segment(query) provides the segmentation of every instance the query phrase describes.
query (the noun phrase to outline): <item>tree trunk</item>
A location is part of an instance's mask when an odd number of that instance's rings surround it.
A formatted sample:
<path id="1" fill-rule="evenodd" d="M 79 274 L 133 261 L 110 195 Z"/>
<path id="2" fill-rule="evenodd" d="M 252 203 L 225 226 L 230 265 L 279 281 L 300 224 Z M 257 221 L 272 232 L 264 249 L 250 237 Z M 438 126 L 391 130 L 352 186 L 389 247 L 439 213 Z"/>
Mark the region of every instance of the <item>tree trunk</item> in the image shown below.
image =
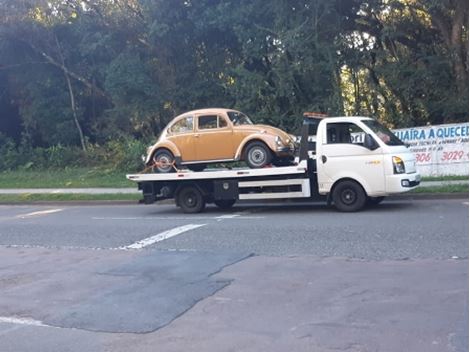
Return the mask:
<path id="1" fill-rule="evenodd" d="M 79 134 L 81 146 L 83 151 L 86 151 L 86 145 L 84 136 L 83 131 L 79 122 L 76 110 L 75 99 L 74 93 L 70 78 L 66 72 L 64 70 L 64 73 L 66 80 L 68 88 L 70 98 L 70 102 L 73 116 L 75 124 Z"/>
<path id="2" fill-rule="evenodd" d="M 56 35 L 55 39 L 59 54 L 61 61 L 61 67 L 65 77 L 68 89 L 70 100 L 71 108 L 73 116 L 74 122 L 78 131 L 80 139 L 81 146 L 83 151 L 86 151 L 86 145 L 84 136 L 82 128 L 78 119 L 76 108 L 75 97 L 73 89 L 70 78 L 69 70 L 65 67 L 65 61 L 59 41 Z"/>

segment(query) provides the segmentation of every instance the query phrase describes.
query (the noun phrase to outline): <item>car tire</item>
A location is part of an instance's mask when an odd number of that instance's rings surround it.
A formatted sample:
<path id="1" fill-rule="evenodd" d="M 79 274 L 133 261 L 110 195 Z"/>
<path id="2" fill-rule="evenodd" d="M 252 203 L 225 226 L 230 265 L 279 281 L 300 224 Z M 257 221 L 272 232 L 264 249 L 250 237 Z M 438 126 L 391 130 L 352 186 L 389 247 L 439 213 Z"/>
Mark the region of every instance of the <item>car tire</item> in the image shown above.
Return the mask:
<path id="1" fill-rule="evenodd" d="M 334 187 L 332 195 L 332 199 L 335 206 L 339 211 L 346 212 L 354 212 L 359 210 L 363 208 L 366 203 L 367 198 L 366 194 L 361 185 L 354 181 L 350 180 L 341 181 Z"/>
<path id="2" fill-rule="evenodd" d="M 226 199 L 222 200 L 215 200 L 214 203 L 217 207 L 223 210 L 227 210 L 231 208 L 235 204 L 236 200 L 232 199 Z"/>
<path id="3" fill-rule="evenodd" d="M 250 168 L 261 168 L 269 164 L 272 159 L 272 155 L 271 151 L 264 143 L 260 142 L 251 142 L 246 148 L 244 160 Z"/>
<path id="4" fill-rule="evenodd" d="M 203 195 L 199 189 L 195 186 L 184 186 L 177 194 L 177 202 L 178 206 L 182 209 L 184 213 L 198 213 L 204 210 L 206 203 Z"/>
<path id="5" fill-rule="evenodd" d="M 169 151 L 164 149 L 160 149 L 155 152 L 153 159 L 154 162 L 153 171 L 157 173 L 170 173 L 175 171 L 174 166 L 173 168 L 174 159 L 175 161 L 173 154 Z"/>

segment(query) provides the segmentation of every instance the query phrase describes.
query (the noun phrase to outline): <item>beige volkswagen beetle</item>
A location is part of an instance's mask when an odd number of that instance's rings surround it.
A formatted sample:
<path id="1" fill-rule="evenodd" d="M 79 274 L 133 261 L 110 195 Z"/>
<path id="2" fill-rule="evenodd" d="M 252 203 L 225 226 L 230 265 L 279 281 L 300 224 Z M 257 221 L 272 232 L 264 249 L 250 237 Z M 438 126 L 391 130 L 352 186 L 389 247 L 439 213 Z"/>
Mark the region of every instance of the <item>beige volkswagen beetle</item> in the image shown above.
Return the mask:
<path id="1" fill-rule="evenodd" d="M 261 168 L 271 163 L 275 165 L 288 164 L 293 159 L 295 147 L 294 137 L 279 129 L 265 125 L 254 125 L 246 115 L 236 110 L 216 108 L 191 111 L 177 116 L 165 127 L 156 143 L 148 149 L 145 161 L 147 166 L 153 166 L 155 172 L 166 173 L 175 170 L 174 166 L 185 166 L 194 171 L 201 171 L 210 163 L 230 162 L 242 160 L 246 162 L 250 168 Z"/>

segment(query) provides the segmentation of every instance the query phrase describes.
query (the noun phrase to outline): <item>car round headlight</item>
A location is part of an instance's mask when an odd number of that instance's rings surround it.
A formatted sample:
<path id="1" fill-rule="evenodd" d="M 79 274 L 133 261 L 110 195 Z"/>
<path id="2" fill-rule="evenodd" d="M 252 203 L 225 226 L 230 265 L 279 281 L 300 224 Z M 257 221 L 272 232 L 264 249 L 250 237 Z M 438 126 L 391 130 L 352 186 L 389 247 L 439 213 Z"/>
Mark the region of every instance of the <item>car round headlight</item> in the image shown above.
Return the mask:
<path id="1" fill-rule="evenodd" d="M 278 146 L 282 146 L 283 144 L 281 137 L 277 136 L 275 137 L 275 141 Z"/>

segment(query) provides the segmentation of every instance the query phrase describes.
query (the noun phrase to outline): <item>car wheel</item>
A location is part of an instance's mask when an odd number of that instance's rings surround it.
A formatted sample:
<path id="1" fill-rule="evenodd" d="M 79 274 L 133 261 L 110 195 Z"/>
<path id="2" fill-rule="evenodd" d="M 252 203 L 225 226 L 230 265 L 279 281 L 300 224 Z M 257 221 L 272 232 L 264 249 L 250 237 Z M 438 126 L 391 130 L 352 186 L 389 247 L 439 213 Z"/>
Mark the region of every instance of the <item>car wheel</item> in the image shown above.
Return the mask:
<path id="1" fill-rule="evenodd" d="M 367 200 L 367 205 L 371 205 L 371 206 L 380 204 L 385 198 L 384 196 L 379 196 L 381 197 L 368 197 Z"/>
<path id="2" fill-rule="evenodd" d="M 250 143 L 246 149 L 245 157 L 245 161 L 250 168 L 261 168 L 265 166 L 270 163 L 272 158 L 272 154 L 268 147 L 264 143 L 258 142 Z"/>
<path id="3" fill-rule="evenodd" d="M 174 171 L 175 170 L 173 166 L 174 161 L 174 157 L 172 153 L 166 150 L 162 149 L 163 150 L 159 150 L 155 153 L 153 158 L 154 164 L 153 168 L 154 172 L 161 173 L 169 173 Z"/>
<path id="4" fill-rule="evenodd" d="M 229 209 L 235 204 L 236 200 L 232 199 L 227 199 L 229 200 L 215 200 L 214 203 L 218 208 L 225 210 Z"/>
<path id="5" fill-rule="evenodd" d="M 197 187 L 193 186 L 186 186 L 180 190 L 177 195 L 177 203 L 185 213 L 198 213 L 204 210 L 206 204 L 203 196 L 201 192 Z"/>
<path id="6" fill-rule="evenodd" d="M 357 211 L 363 208 L 366 202 L 367 198 L 365 193 L 362 187 L 355 181 L 346 180 L 344 181 L 340 181 L 334 188 L 332 196 L 333 201 L 336 208 L 341 211 L 346 212 L 352 212 Z"/>

